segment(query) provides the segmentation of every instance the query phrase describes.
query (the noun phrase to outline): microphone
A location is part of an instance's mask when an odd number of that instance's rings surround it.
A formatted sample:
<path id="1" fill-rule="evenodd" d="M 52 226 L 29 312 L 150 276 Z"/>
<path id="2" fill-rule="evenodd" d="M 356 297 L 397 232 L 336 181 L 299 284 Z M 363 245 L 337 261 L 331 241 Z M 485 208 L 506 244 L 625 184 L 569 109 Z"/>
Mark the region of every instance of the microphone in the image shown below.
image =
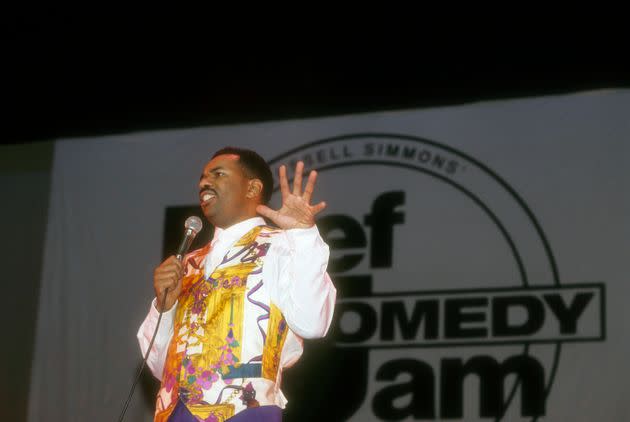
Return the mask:
<path id="1" fill-rule="evenodd" d="M 191 216 L 186 219 L 184 226 L 186 230 L 183 238 L 179 248 L 176 255 L 177 260 L 182 261 L 183 257 L 186 253 L 190 247 L 196 235 L 201 231 L 203 225 L 200 218 L 196 216 Z"/>

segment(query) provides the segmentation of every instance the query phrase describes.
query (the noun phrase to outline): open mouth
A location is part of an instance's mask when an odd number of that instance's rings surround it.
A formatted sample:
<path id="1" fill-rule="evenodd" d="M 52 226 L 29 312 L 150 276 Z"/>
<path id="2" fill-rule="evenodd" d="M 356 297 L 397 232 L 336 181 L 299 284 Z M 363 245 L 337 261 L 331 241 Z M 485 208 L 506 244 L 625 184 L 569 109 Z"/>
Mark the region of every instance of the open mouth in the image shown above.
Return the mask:
<path id="1" fill-rule="evenodd" d="M 216 194 L 217 193 L 212 190 L 205 190 L 200 193 L 200 201 L 202 206 L 204 206 L 208 204 L 216 198 Z"/>

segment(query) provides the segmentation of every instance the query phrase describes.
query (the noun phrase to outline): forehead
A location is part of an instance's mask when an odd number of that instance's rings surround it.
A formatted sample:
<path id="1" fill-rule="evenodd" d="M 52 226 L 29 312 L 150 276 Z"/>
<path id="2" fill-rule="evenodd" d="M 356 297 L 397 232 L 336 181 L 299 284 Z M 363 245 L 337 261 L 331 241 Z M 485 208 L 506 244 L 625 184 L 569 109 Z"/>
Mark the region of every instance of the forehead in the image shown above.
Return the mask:
<path id="1" fill-rule="evenodd" d="M 215 168 L 220 167 L 226 169 L 240 169 L 240 165 L 238 163 L 240 157 L 235 154 L 222 154 L 211 159 L 204 167 L 203 172 L 205 173 Z"/>

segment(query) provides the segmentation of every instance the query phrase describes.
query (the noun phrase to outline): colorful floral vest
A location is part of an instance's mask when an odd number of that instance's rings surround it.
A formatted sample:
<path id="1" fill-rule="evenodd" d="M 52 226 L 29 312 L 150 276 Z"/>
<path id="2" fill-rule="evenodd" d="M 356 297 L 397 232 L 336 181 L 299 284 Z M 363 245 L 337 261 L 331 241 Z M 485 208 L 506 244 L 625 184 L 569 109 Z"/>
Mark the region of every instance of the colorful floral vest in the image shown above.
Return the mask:
<path id="1" fill-rule="evenodd" d="M 205 259 L 210 249 L 209 245 L 186 256 L 186 270 L 175 316 L 173 337 L 169 346 L 156 408 L 155 421 L 165 422 L 173 410 L 179 398 L 196 418 L 203 421 L 223 421 L 248 407 L 257 406 L 260 400 L 267 404 L 284 400 L 274 398 L 279 392 L 275 381 L 279 374 L 281 353 L 289 330 L 281 312 L 271 301 L 262 276 L 264 261 L 273 236 L 280 232 L 268 226 L 256 226 L 233 245 L 208 279 L 204 277 Z"/>

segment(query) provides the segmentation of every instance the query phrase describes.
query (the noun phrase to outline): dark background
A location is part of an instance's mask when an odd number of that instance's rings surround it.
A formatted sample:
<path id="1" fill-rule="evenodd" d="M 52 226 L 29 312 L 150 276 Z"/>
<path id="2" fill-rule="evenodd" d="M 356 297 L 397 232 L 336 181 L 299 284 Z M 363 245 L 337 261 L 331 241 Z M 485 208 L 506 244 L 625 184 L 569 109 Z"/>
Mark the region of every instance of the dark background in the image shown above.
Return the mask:
<path id="1" fill-rule="evenodd" d="M 104 5 L 43 7 L 35 4 L 10 4 L 3 9 L 0 88 L 3 111 L 0 157 L 0 196 L 3 202 L 0 224 L 0 253 L 6 295 L 0 319 L 19 323 L 6 325 L 3 334 L 7 344 L 0 353 L 0 392 L 3 420 L 23 421 L 26 416 L 50 178 L 53 139 L 143 130 L 286 119 L 394 109 L 443 106 L 477 101 L 569 93 L 583 90 L 630 87 L 630 67 L 625 63 L 627 35 L 621 31 L 614 35 L 615 23 L 593 17 L 568 30 L 560 27 L 566 16 L 542 26 L 539 17 L 517 26 L 510 15 L 491 20 L 497 27 L 470 17 L 465 26 L 446 15 L 445 24 L 436 22 L 433 16 L 402 11 L 395 17 L 376 9 L 378 17 L 370 21 L 355 14 L 342 18 L 337 10 L 326 10 L 322 17 L 310 10 L 293 13 L 280 24 L 257 14 L 245 20 L 245 12 L 232 13 L 175 9 L 172 5 L 161 11 L 154 5 L 141 10 Z M 142 390 L 155 388 L 145 377 Z M 298 393 L 302 383 L 288 379 Z M 310 354 L 326 345 L 313 345 Z M 313 23 L 301 20 L 313 14 Z"/>
<path id="2" fill-rule="evenodd" d="M 474 17 L 461 24 L 450 15 L 441 25 L 434 16 L 401 10 L 399 15 L 379 14 L 377 19 L 338 16 L 335 10 L 310 22 L 303 20 L 307 12 L 281 19 L 282 25 L 262 18 L 251 20 L 224 12 L 150 8 L 145 10 L 117 9 L 112 6 L 84 10 L 76 6 L 34 7 L 11 5 L 4 17 L 2 100 L 5 112 L 3 143 L 15 143 L 56 138 L 142 130 L 327 115 L 377 110 L 438 106 L 493 99 L 556 94 L 593 89 L 630 86 L 630 67 L 625 63 L 627 34 L 614 32 L 616 24 L 593 17 L 585 23 L 575 20 L 574 29 L 563 28 L 560 24 L 569 19 L 542 21 L 543 14 L 519 24 L 510 15 L 488 21 Z"/>

